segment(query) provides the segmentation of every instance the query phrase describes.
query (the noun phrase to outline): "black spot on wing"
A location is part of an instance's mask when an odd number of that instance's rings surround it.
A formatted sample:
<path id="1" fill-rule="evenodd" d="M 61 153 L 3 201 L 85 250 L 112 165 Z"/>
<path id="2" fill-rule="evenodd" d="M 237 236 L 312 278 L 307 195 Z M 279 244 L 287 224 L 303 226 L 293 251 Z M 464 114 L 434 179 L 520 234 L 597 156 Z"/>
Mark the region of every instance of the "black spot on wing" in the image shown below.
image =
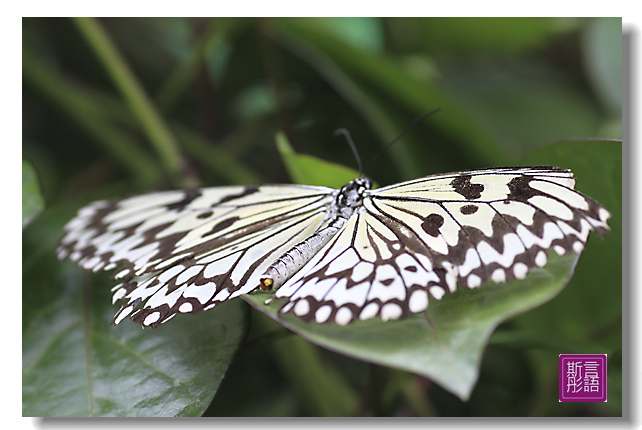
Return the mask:
<path id="1" fill-rule="evenodd" d="M 472 175 L 463 175 L 455 177 L 451 183 L 451 185 L 455 190 L 459 194 L 463 196 L 466 200 L 472 200 L 480 198 L 481 194 L 484 190 L 484 185 L 480 184 L 472 184 L 471 181 Z"/>
<path id="2" fill-rule="evenodd" d="M 245 196 L 253 194 L 259 191 L 260 187 L 257 185 L 252 185 L 248 186 L 244 186 L 243 191 L 237 194 L 229 195 L 220 200 L 219 202 L 213 205 L 214 207 L 217 204 L 228 202 L 237 199 L 241 198 Z"/>
<path id="3" fill-rule="evenodd" d="M 137 246 L 139 247 L 144 246 L 150 243 L 154 242 L 158 240 L 158 236 L 160 233 L 174 224 L 173 222 L 170 222 L 154 227 L 142 233 L 144 240 Z"/>
<path id="4" fill-rule="evenodd" d="M 529 183 L 533 178 L 527 175 L 523 175 L 513 178 L 507 185 L 510 191 L 508 198 L 510 200 L 515 200 L 524 202 L 536 195 L 540 195 L 541 193 L 534 189 L 530 187 Z"/>
<path id="5" fill-rule="evenodd" d="M 123 234 L 124 237 L 128 237 L 134 235 L 137 231 L 140 226 L 145 222 L 143 221 L 142 221 L 138 223 L 122 229 L 120 230 Z"/>
<path id="6" fill-rule="evenodd" d="M 476 213 L 478 210 L 478 206 L 474 205 L 465 205 L 460 208 L 460 212 L 465 215 L 470 215 Z"/>
<path id="7" fill-rule="evenodd" d="M 95 254 L 97 250 L 95 246 L 94 245 L 90 245 L 80 251 L 81 257 L 81 259 L 93 257 Z"/>
<path id="8" fill-rule="evenodd" d="M 197 189 L 189 189 L 184 191 L 184 197 L 181 201 L 171 204 L 167 205 L 167 208 L 171 210 L 175 210 L 179 212 L 183 210 L 194 200 L 202 195 L 201 191 Z"/>
<path id="9" fill-rule="evenodd" d="M 219 231 L 223 230 L 229 227 L 234 224 L 234 223 L 240 219 L 237 215 L 236 217 L 229 218 L 222 221 L 213 226 L 211 230 L 206 233 L 204 233 L 202 237 L 206 237 L 210 235 L 214 234 Z"/>
<path id="10" fill-rule="evenodd" d="M 440 233 L 439 229 L 444 223 L 444 218 L 438 214 L 432 213 L 426 217 L 421 225 L 422 229 L 428 234 L 436 238 Z"/>
<path id="11" fill-rule="evenodd" d="M 97 210 L 91 217 L 87 223 L 86 230 L 92 229 L 95 231 L 93 236 L 99 236 L 107 231 L 107 226 L 105 223 L 104 218 L 109 214 L 114 211 L 118 208 L 118 201 L 111 201 L 106 204 L 103 208 Z"/>

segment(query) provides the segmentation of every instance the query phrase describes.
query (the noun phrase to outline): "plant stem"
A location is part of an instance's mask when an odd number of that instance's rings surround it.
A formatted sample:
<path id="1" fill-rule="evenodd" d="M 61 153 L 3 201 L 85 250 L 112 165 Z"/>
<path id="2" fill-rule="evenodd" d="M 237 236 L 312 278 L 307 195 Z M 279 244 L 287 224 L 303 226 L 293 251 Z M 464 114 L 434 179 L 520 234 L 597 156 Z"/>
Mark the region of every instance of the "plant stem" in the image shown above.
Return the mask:
<path id="1" fill-rule="evenodd" d="M 77 124 L 89 135 L 104 148 L 107 153 L 132 173 L 144 189 L 159 184 L 159 171 L 153 160 L 143 151 L 138 147 L 137 142 L 133 140 L 119 127 L 112 127 L 105 118 L 104 106 L 100 105 L 103 100 L 81 89 L 50 68 L 40 60 L 27 48 L 23 46 L 22 59 L 22 69 L 25 82 L 41 94 L 45 98 Z"/>
<path id="2" fill-rule="evenodd" d="M 92 18 L 74 18 L 75 23 L 101 62 L 126 101 L 135 117 L 159 156 L 165 168 L 178 185 L 186 185 L 180 176 L 183 172 L 184 162 L 176 141 L 154 106 L 103 28 L 97 20 Z"/>

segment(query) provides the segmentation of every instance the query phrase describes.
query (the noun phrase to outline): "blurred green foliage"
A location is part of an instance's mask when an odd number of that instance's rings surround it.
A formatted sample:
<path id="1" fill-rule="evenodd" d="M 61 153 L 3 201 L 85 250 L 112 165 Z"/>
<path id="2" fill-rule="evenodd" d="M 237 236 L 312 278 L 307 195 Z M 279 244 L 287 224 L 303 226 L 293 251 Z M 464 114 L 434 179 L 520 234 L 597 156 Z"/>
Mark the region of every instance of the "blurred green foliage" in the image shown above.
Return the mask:
<path id="1" fill-rule="evenodd" d="M 23 181 L 33 165 L 47 207 L 24 230 L 23 243 L 23 329 L 23 415 L 161 414 L 198 415 L 216 393 L 205 415 L 282 416 L 300 415 L 481 416 L 618 416 L 622 415 L 621 143 L 588 140 L 622 138 L 622 81 L 621 20 L 616 18 L 298 18 L 269 19 L 224 18 L 100 19 L 24 18 L 23 23 L 23 169 Z M 152 190 L 186 186 L 290 182 L 297 167 L 288 162 L 288 147 L 275 148 L 275 134 L 283 132 L 295 151 L 356 169 L 357 163 L 344 138 L 333 138 L 335 128 L 348 128 L 365 164 L 416 117 L 439 106 L 442 111 L 420 122 L 365 172 L 381 185 L 439 172 L 491 166 L 535 163 L 574 168 L 580 190 L 600 201 L 613 213 L 611 232 L 603 239 L 591 238 L 571 283 L 550 303 L 501 325 L 490 341 L 481 364 L 479 380 L 468 402 L 462 401 L 424 377 L 374 365 L 323 350 L 291 335 L 260 313 L 243 314 L 233 335 L 224 327 L 210 336 L 228 336 L 228 345 L 214 365 L 194 356 L 212 386 L 190 394 L 168 384 L 163 396 L 143 398 L 139 409 L 122 410 L 110 403 L 52 404 L 33 394 L 46 385 L 52 399 L 72 391 L 81 398 L 91 396 L 111 374 L 129 370 L 108 367 L 123 362 L 115 355 L 96 365 L 91 356 L 105 351 L 105 339 L 116 339 L 125 350 L 133 346 L 122 339 L 163 338 L 162 333 L 106 327 L 113 310 L 106 293 L 113 283 L 105 277 L 89 277 L 98 293 L 87 296 L 87 279 L 66 263 L 54 262 L 55 239 L 75 210 L 94 199 L 121 197 Z M 609 387 L 608 404 L 557 402 L 557 354 L 569 352 L 609 353 Z M 60 357 L 41 354 L 50 334 L 58 342 L 70 342 L 78 353 L 74 375 L 57 374 L 55 382 L 38 380 L 61 366 Z M 169 344 L 159 340 L 158 348 L 141 348 L 136 365 L 146 365 L 150 359 L 179 363 L 181 354 L 168 354 Z M 338 393 L 334 402 L 314 394 L 321 374 L 325 388 Z M 200 314 L 201 321 L 223 327 L 227 313 Z M 164 368 L 154 365 L 150 374 L 157 378 Z M 100 375 L 88 377 L 91 362 Z M 327 181 L 336 180 L 337 173 L 327 173 Z M 23 198 L 36 194 L 23 188 Z M 194 407 L 183 407 L 191 397 Z"/>
<path id="2" fill-rule="evenodd" d="M 40 184 L 39 186 L 37 175 L 32 165 L 23 159 L 22 164 L 22 223 L 23 229 L 41 212 L 44 207 L 44 203 L 43 198 L 40 192 Z"/>

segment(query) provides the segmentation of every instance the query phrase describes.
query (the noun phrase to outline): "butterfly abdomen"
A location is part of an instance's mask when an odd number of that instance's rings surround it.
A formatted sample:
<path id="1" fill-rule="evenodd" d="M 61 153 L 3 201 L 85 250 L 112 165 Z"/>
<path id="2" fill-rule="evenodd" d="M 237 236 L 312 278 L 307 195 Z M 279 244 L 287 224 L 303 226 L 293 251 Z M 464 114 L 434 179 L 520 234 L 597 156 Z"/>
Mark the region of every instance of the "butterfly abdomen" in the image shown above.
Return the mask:
<path id="1" fill-rule="evenodd" d="M 332 224 L 317 231 L 303 241 L 294 246 L 272 263 L 260 278 L 260 288 L 265 291 L 277 289 L 288 279 L 297 272 L 321 249 L 326 245 L 329 241 L 346 223 L 348 219 L 338 216 Z"/>

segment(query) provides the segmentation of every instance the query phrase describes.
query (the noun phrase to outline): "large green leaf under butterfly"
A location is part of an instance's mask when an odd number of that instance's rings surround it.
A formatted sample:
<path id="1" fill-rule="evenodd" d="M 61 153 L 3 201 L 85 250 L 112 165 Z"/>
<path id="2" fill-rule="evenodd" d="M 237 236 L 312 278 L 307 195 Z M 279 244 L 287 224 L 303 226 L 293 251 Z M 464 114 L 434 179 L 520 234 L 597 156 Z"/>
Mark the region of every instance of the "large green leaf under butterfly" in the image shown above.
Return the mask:
<path id="1" fill-rule="evenodd" d="M 122 300 L 122 306 L 112 322 L 117 323 L 126 317 L 152 328 L 180 313 L 196 313 L 213 308 L 217 304 L 260 288 L 278 288 L 272 297 L 286 299 L 280 310 L 310 321 L 341 324 L 378 317 L 385 321 L 425 311 L 432 300 L 439 300 L 459 285 L 474 289 L 489 281 L 498 282 L 525 278 L 530 268 L 546 266 L 548 248 L 559 254 L 581 253 L 591 230 L 602 233 L 608 230 L 609 212 L 593 200 L 573 190 L 573 172 L 553 167 L 520 167 L 470 171 L 431 176 L 372 190 L 368 178 L 358 178 L 339 190 L 320 186 L 276 185 L 219 187 L 154 193 L 117 201 L 98 201 L 84 208 L 68 223 L 59 250 L 59 258 L 67 257 L 89 270 L 113 270 L 121 283 L 114 287 L 113 301 Z"/>

